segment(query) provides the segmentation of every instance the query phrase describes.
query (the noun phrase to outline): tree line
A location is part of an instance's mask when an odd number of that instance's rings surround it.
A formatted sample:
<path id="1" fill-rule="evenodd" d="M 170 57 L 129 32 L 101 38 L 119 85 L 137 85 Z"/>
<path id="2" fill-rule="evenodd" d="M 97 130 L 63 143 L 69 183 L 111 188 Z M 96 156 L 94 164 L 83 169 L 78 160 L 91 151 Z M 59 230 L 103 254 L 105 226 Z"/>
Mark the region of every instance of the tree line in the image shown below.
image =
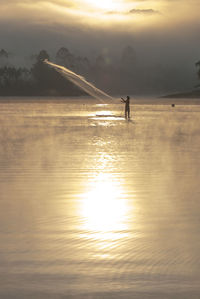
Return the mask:
<path id="1" fill-rule="evenodd" d="M 73 55 L 67 48 L 63 47 L 59 49 L 55 57 L 55 62 L 66 67 L 83 76 L 98 87 L 111 94 L 141 94 L 145 92 L 148 94 L 155 92 L 164 94 L 164 93 L 182 88 L 183 89 L 188 80 L 187 70 L 182 70 L 177 68 L 165 67 L 161 65 L 156 65 L 155 67 L 141 66 L 135 51 L 132 47 L 128 46 L 123 49 L 121 57 L 118 60 L 112 61 L 111 56 L 102 55 L 98 55 L 92 64 L 87 58 Z M 38 54 L 33 57 L 34 61 L 30 68 L 24 67 L 16 67 L 9 63 L 10 54 L 3 49 L 0 52 L 0 96 L 78 96 L 86 94 L 53 69 L 48 67 L 43 61 L 50 58 L 46 50 L 41 50 Z M 198 77 L 200 81 L 200 60 L 196 64 Z"/>
<path id="2" fill-rule="evenodd" d="M 49 59 L 49 55 L 45 50 L 41 50 L 37 56 L 36 54 L 36 61 L 30 69 L 23 67 L 18 67 L 10 66 L 6 64 L 0 68 L 0 96 L 63 96 L 77 96 L 85 94 L 70 82 L 63 78 L 60 74 L 43 63 L 45 59 Z M 0 52 L 0 58 L 6 59 L 10 56 L 3 48 Z"/>

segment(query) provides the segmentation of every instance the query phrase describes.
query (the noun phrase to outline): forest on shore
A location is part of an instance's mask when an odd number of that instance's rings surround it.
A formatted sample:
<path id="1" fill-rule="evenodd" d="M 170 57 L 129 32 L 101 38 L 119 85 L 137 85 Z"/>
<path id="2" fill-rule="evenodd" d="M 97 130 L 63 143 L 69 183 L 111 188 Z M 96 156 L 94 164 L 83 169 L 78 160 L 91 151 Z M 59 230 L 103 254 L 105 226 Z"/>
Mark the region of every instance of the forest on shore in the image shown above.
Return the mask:
<path id="1" fill-rule="evenodd" d="M 60 75 L 58 72 L 44 64 L 43 61 L 50 58 L 48 54 L 44 49 L 35 57 L 35 62 L 30 69 L 23 67 L 16 67 L 8 65 L 7 64 L 0 68 L 0 96 L 77 96 L 85 94 L 73 84 Z M 4 50 L 1 50 L 0 55 L 5 61 L 8 57 L 8 53 Z"/>
<path id="2" fill-rule="evenodd" d="M 168 94 L 172 91 L 170 96 L 200 97 L 199 84 L 197 84 L 195 89 L 185 93 L 182 82 L 187 82 L 187 72 L 182 72 L 158 66 L 151 68 L 139 65 L 136 53 L 132 47 L 126 46 L 121 56 L 117 63 L 112 63 L 108 57 L 100 55 L 96 57 L 94 64 L 86 57 L 76 56 L 71 53 L 67 48 L 63 47 L 59 49 L 54 60 L 58 64 L 64 66 L 77 73 L 83 76 L 89 81 L 93 83 L 99 88 L 111 94 L 133 94 L 137 95 L 144 94 Z M 0 49 L 0 96 L 80 96 L 86 94 L 56 71 L 42 62 L 46 59 L 51 60 L 50 56 L 46 50 L 42 50 L 36 55 L 32 55 L 33 63 L 28 67 L 15 66 L 10 61 L 10 55 L 6 50 Z M 200 79 L 200 60 L 196 64 L 196 77 Z M 188 86 L 186 86 L 186 91 L 188 90 Z"/>

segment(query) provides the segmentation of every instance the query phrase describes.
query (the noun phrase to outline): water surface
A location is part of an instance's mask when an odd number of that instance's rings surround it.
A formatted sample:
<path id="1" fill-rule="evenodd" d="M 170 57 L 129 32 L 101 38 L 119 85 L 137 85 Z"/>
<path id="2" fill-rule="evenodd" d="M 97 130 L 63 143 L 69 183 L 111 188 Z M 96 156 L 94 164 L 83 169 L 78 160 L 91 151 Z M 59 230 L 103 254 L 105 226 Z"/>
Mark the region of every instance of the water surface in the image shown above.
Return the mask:
<path id="1" fill-rule="evenodd" d="M 0 102 L 0 273 L 0 298 L 116 298 L 199 298 L 200 294 L 200 240 L 199 236 L 200 230 L 200 171 L 199 149 L 200 145 L 200 105 L 187 105 L 179 100 L 175 108 L 171 107 L 170 102 L 158 100 L 141 105 L 137 102 L 132 103 L 131 110 L 132 118 L 127 122 L 123 117 L 123 105 L 117 102 L 102 104 L 90 99 L 45 99 L 6 99 Z"/>

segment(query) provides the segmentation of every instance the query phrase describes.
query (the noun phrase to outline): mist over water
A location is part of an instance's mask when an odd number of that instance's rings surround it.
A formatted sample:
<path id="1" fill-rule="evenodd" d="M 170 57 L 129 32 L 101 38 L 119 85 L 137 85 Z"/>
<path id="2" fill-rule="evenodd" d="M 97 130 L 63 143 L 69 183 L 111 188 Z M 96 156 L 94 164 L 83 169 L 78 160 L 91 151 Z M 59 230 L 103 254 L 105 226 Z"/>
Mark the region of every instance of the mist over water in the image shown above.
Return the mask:
<path id="1" fill-rule="evenodd" d="M 75 84 L 78 87 L 84 91 L 89 95 L 97 99 L 101 102 L 104 103 L 107 101 L 113 100 L 113 98 L 101 90 L 97 88 L 83 77 L 73 72 L 65 67 L 55 64 L 47 60 L 45 60 L 44 63 L 45 63 L 53 68 L 66 78 L 68 80 Z"/>
<path id="2" fill-rule="evenodd" d="M 139 101 L 131 102 L 131 121 L 123 120 L 124 106 L 119 103 L 100 104 L 97 100 L 85 99 L 29 99 L 8 99 L 0 102 L 0 257 L 0 299 L 25 299 L 29 298 L 46 299 L 118 298 L 139 299 L 198 299 L 200 292 L 200 264 L 199 260 L 200 244 L 199 238 L 200 184 L 199 136 L 200 118 L 200 106 L 179 104 L 173 109 L 168 101 L 153 100 L 157 105 L 141 105 Z"/>

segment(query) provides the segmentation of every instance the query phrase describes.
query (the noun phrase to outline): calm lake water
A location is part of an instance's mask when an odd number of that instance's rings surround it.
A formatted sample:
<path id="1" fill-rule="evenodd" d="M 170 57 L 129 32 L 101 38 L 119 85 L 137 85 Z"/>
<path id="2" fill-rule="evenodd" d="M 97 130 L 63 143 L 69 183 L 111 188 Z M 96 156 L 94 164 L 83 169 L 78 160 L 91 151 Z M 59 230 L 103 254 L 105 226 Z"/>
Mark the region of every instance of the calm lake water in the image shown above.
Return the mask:
<path id="1" fill-rule="evenodd" d="M 34 299 L 95 298 L 152 298 L 161 299 L 170 298 L 189 299 L 200 298 L 200 123 L 200 105 L 187 105 L 180 99 L 174 109 L 167 100 L 142 101 L 132 101 L 131 111 L 132 117 L 131 121 L 126 121 L 123 117 L 123 105 L 120 101 L 104 105 L 94 100 L 68 99 L 58 99 L 44 100 L 27 98 L 22 100 L 6 99 L 0 102 L 0 298 Z"/>

